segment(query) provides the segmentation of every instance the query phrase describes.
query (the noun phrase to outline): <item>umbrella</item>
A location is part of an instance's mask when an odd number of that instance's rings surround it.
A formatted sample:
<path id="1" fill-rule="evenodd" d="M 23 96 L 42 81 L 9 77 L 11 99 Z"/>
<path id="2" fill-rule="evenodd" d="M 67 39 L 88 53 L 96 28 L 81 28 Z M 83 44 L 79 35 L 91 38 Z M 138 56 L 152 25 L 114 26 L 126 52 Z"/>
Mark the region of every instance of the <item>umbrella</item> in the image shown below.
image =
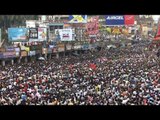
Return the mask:
<path id="1" fill-rule="evenodd" d="M 45 60 L 45 58 L 43 57 L 39 57 L 38 60 Z"/>

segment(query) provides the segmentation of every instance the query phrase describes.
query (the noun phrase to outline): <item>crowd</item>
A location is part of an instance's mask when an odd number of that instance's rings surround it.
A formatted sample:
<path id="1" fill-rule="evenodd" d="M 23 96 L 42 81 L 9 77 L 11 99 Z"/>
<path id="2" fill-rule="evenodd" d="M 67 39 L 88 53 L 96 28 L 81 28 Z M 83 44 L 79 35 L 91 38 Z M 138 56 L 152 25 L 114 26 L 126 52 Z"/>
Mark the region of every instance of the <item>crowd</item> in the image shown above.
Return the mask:
<path id="1" fill-rule="evenodd" d="M 8 65 L 0 68 L 0 105 L 160 105 L 160 69 L 158 59 L 156 55 L 156 51 L 149 51 L 146 44 L 139 44 L 141 43 L 127 47 L 112 49 L 106 49 L 99 51 L 90 52 L 83 54 L 79 56 L 72 56 L 60 57 L 59 59 L 55 58 L 45 61 L 34 61 L 26 63 L 16 64 L 12 65 Z"/>

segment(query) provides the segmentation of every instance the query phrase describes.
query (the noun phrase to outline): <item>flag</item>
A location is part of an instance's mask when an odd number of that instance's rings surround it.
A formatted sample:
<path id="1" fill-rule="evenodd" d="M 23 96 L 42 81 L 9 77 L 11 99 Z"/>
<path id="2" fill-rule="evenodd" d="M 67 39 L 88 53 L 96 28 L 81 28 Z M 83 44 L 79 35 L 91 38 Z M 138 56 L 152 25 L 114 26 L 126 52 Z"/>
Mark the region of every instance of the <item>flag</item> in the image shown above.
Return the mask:
<path id="1" fill-rule="evenodd" d="M 92 63 L 88 66 L 92 69 L 95 70 L 96 70 L 96 65 Z"/>

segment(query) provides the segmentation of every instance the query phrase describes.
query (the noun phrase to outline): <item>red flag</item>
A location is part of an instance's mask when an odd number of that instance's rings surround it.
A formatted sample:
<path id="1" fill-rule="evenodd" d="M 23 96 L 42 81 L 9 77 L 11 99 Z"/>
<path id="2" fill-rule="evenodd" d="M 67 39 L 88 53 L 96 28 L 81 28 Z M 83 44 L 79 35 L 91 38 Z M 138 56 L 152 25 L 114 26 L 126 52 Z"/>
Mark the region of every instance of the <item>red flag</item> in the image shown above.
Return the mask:
<path id="1" fill-rule="evenodd" d="M 92 63 L 88 66 L 92 69 L 95 70 L 96 69 L 96 65 Z"/>

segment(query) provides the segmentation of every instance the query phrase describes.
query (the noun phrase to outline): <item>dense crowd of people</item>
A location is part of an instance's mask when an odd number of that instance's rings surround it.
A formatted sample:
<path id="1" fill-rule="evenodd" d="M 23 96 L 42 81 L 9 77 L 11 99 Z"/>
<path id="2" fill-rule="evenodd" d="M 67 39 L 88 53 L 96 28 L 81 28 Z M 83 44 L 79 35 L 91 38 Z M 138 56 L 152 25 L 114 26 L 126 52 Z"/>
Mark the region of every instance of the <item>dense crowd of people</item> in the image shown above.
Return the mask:
<path id="1" fill-rule="evenodd" d="M 33 61 L 26 63 L 16 64 L 12 65 L 8 65 L 0 68 L 0 105 L 160 105 L 160 69 L 158 59 L 156 55 L 156 51 L 150 51 L 147 47 L 147 43 L 139 43 L 129 46 L 131 47 L 121 47 L 108 49 L 104 49 L 100 51 L 89 52 L 78 56 L 70 56 L 55 58 L 49 60 L 43 61 Z"/>

